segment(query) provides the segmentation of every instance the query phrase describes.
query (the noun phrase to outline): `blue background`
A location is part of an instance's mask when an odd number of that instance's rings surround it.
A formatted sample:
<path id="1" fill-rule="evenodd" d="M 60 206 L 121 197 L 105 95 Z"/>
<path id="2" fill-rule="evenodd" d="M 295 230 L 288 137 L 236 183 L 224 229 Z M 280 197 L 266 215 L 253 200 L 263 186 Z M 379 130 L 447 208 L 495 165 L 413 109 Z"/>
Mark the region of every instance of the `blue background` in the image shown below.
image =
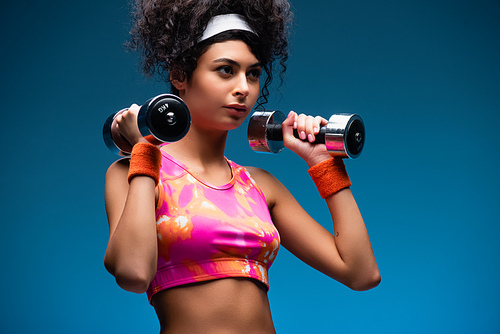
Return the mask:
<path id="1" fill-rule="evenodd" d="M 358 159 L 346 162 L 353 184 L 352 188 L 367 224 L 382 275 L 381 286 L 367 292 L 354 292 L 301 263 L 283 248 L 271 270 L 271 306 L 277 330 L 282 333 L 500 333 L 499 199 L 498 191 L 500 84 L 500 2 L 484 0 L 466 1 L 439 0 L 399 1 L 306 1 L 292 0 L 296 15 L 286 84 L 267 107 L 329 116 L 336 112 L 358 113 L 363 117 L 367 130 L 366 148 Z M 166 91 L 164 83 L 144 79 L 138 70 L 136 55 L 124 52 L 122 44 L 127 38 L 128 10 L 125 0 L 49 1 L 2 1 L 0 6 L 2 143 L 0 229 L 0 333 L 156 333 L 159 328 L 153 308 L 149 306 L 145 296 L 122 291 L 102 265 L 108 234 L 103 199 L 103 182 L 106 169 L 116 158 L 103 145 L 101 131 L 104 120 L 113 112 Z M 328 213 L 306 172 L 306 164 L 288 151 L 275 156 L 254 154 L 247 145 L 245 125 L 231 134 L 226 156 L 242 164 L 264 167 L 278 177 L 316 219 L 331 230 Z"/>

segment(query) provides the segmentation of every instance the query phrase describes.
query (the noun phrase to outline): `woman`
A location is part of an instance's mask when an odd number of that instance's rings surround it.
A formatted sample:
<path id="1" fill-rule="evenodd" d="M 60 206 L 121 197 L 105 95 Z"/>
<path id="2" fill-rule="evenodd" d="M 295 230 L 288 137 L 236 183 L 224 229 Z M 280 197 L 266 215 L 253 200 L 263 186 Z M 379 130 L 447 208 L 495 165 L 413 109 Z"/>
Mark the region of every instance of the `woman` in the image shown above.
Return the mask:
<path id="1" fill-rule="evenodd" d="M 291 16 L 288 3 L 282 0 L 204 1 L 144 0 L 136 5 L 132 45 L 143 52 L 145 73 L 168 76 L 174 94 L 182 98 L 189 108 L 193 120 L 188 134 L 177 142 L 157 147 L 146 142 L 138 130 L 136 121 L 138 106 L 133 105 L 117 119 L 119 132 L 133 145 L 131 159 L 120 160 L 111 165 L 106 176 L 105 196 L 110 232 L 105 258 L 105 266 L 123 289 L 138 293 L 146 292 L 158 316 L 162 333 L 275 333 L 267 298 L 268 270 L 281 244 L 306 263 L 355 290 L 367 290 L 379 284 L 380 276 L 365 226 L 350 189 L 350 182 L 341 159 L 331 159 L 324 144 L 311 144 L 326 120 L 291 112 L 283 123 L 283 144 L 304 159 L 315 182 L 331 213 L 335 232 L 335 237 L 312 218 L 277 179 L 262 169 L 240 166 L 225 158 L 224 151 L 228 131 L 241 125 L 260 97 L 263 104 L 266 100 L 273 72 L 273 63 L 279 62 L 284 73 L 287 56 L 286 27 Z M 260 77 L 263 70 L 267 74 L 261 91 Z M 302 139 L 292 136 L 295 128 Z"/>

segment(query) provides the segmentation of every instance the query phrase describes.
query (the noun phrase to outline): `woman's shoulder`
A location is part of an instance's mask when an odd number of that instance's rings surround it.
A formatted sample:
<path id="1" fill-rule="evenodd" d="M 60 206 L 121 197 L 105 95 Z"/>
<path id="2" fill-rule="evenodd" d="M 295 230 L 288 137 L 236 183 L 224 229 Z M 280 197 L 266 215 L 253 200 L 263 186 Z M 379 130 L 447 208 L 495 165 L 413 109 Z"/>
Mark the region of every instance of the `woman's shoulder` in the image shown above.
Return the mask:
<path id="1" fill-rule="evenodd" d="M 112 173 L 120 172 L 121 171 L 126 170 L 128 171 L 130 164 L 130 158 L 128 157 L 124 158 L 122 158 L 115 161 L 109 166 L 107 170 L 107 174 Z"/>
<path id="2" fill-rule="evenodd" d="M 107 170 L 106 175 L 106 179 L 107 183 L 114 182 L 121 180 L 125 178 L 126 179 L 127 177 L 130 164 L 130 159 L 128 158 L 123 158 L 118 160 L 117 160 L 110 165 Z"/>
<path id="3" fill-rule="evenodd" d="M 261 168 L 249 166 L 245 166 L 245 168 L 261 190 L 264 194 L 270 205 L 272 206 L 276 200 L 276 196 L 278 196 L 284 189 L 284 187 L 279 180 L 275 177 L 269 172 Z"/>
<path id="4" fill-rule="evenodd" d="M 268 178 L 274 178 L 272 174 L 265 170 L 261 168 L 250 166 L 243 166 L 251 175 L 255 180 L 260 179 L 264 180 Z"/>

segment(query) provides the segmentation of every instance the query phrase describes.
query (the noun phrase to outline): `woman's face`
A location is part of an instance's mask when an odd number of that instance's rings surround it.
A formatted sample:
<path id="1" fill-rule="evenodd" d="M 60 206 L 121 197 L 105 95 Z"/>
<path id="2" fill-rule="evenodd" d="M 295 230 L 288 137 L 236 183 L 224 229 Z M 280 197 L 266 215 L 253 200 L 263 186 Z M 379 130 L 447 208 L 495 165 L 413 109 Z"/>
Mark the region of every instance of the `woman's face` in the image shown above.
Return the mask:
<path id="1" fill-rule="evenodd" d="M 257 101 L 260 89 L 259 79 L 262 69 L 261 65 L 246 43 L 239 40 L 232 40 L 223 42 L 212 44 L 198 60 L 196 68 L 192 75 L 191 80 L 179 83 L 179 95 L 186 103 L 191 113 L 192 125 L 208 129 L 229 130 L 236 128 L 242 123 Z"/>

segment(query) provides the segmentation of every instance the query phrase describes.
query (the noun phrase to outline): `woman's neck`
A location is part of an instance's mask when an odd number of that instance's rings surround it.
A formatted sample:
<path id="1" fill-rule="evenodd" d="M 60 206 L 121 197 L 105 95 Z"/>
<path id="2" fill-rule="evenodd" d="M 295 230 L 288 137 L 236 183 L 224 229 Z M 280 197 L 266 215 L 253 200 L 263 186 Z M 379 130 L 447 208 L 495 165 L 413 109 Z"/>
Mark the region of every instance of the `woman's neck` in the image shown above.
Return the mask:
<path id="1" fill-rule="evenodd" d="M 197 175 L 207 182 L 213 185 L 220 186 L 229 183 L 233 176 L 232 171 L 224 156 L 224 152 L 227 135 L 227 131 L 221 132 L 204 133 L 201 131 L 191 128 L 187 135 L 179 141 L 162 147 L 163 150 L 181 162 Z"/>
<path id="2" fill-rule="evenodd" d="M 198 170 L 201 174 L 204 170 L 220 167 L 226 167 L 227 163 L 224 156 L 225 147 L 228 131 L 208 131 L 192 127 L 185 137 L 178 141 L 162 147 L 163 150 L 194 170 Z"/>

